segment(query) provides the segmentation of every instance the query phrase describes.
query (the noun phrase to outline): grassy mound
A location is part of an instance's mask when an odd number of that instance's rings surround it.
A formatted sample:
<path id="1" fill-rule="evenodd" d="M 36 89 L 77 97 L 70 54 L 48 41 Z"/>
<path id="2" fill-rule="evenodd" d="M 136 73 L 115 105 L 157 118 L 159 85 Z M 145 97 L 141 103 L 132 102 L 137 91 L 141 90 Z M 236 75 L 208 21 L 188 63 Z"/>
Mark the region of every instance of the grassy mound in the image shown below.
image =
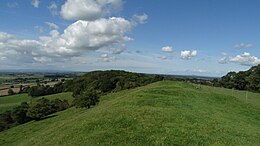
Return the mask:
<path id="1" fill-rule="evenodd" d="M 65 111 L 57 113 L 53 117 L 36 122 L 34 121 L 21 125 L 0 133 L 0 145 L 91 145 L 258 145 L 260 142 L 260 109 L 258 106 L 243 102 L 235 97 L 220 93 L 215 92 L 213 88 L 210 90 L 205 90 L 204 88 L 198 89 L 193 85 L 185 83 L 166 81 L 162 81 L 138 88 L 130 90 L 126 90 L 116 93 L 112 93 L 102 97 L 99 105 L 88 110 L 71 108 Z"/>

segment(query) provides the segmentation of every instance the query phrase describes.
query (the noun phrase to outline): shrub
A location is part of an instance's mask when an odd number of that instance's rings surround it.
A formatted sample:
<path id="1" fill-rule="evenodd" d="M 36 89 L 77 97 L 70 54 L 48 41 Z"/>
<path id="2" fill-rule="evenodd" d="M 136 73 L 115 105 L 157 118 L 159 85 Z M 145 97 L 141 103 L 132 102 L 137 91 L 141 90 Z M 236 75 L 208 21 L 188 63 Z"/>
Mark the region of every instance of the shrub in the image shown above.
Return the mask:
<path id="1" fill-rule="evenodd" d="M 95 91 L 97 90 L 91 89 L 89 90 L 88 90 L 77 96 L 75 98 L 73 102 L 76 107 L 79 108 L 86 108 L 84 107 L 90 108 L 92 106 L 96 105 L 99 101 L 99 96 L 100 96 L 99 92 Z"/>
<path id="2" fill-rule="evenodd" d="M 54 112 L 52 106 L 51 102 L 47 99 L 46 98 L 42 98 L 38 100 L 37 101 L 32 103 L 32 106 L 31 104 L 28 110 L 27 115 L 27 116 L 35 120 L 39 120 Z"/>

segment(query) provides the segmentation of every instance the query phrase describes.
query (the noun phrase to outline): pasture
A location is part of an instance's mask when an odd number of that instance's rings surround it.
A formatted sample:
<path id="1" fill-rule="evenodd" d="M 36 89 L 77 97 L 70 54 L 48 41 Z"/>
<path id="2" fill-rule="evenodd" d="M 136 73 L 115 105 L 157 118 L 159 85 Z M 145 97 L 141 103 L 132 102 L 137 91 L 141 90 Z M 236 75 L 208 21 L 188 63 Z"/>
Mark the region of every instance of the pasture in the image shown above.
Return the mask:
<path id="1" fill-rule="evenodd" d="M 72 98 L 71 93 L 67 92 L 69 93 L 62 93 L 50 95 L 34 98 L 31 97 L 26 94 L 20 94 L 9 96 L 0 97 L 0 114 L 7 110 L 14 108 L 16 106 L 20 105 L 21 102 L 30 102 L 31 100 L 35 100 L 43 97 L 52 100 L 58 98 L 62 100 L 68 100 L 71 104 Z"/>
<path id="2" fill-rule="evenodd" d="M 260 94 L 253 94 L 252 98 L 246 102 L 234 96 L 229 95 L 229 89 L 225 92 L 221 89 L 215 89 L 211 87 L 204 87 L 197 89 L 195 85 L 181 82 L 169 81 L 162 81 L 141 87 L 110 94 L 101 97 L 101 102 L 96 106 L 90 109 L 77 109 L 73 108 L 54 114 L 56 116 L 39 121 L 33 121 L 7 130 L 0 133 L 0 145 L 19 145 L 23 146 L 34 145 L 126 145 L 222 145 L 258 145 L 260 142 L 260 110 L 259 103 L 248 103 L 252 100 L 259 102 Z"/>

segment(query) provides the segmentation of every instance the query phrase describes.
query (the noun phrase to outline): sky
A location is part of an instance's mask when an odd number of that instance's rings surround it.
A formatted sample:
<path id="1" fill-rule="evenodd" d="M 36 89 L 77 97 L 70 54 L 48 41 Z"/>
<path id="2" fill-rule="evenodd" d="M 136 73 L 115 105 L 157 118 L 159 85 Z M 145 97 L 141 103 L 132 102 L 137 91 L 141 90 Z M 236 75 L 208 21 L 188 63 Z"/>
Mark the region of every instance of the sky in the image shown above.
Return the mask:
<path id="1" fill-rule="evenodd" d="M 147 73 L 168 74 L 214 76 L 218 77 L 224 75 L 230 71 L 235 71 L 246 70 L 253 66 L 260 64 L 260 0 L 202 0 L 198 1 L 190 0 L 72 0 L 1 0 L 0 5 L 0 70 L 17 70 L 21 69 L 36 70 L 84 71 L 103 70 L 108 70 L 113 69 Z"/>

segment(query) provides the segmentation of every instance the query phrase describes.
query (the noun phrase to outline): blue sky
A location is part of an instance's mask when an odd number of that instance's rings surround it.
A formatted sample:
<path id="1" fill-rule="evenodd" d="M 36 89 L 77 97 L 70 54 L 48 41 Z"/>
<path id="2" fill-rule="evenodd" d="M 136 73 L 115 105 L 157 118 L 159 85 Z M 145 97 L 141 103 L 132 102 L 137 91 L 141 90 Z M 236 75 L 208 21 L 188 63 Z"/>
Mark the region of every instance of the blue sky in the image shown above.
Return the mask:
<path id="1" fill-rule="evenodd" d="M 221 76 L 230 71 L 246 70 L 255 65 L 260 64 L 260 1 L 256 0 L 202 0 L 198 1 L 188 0 L 153 0 L 151 1 L 139 0 L 28 0 L 24 1 L 20 0 L 2 0 L 0 7 L 0 16 L 1 20 L 0 27 L 0 70 L 13 69 L 69 70 L 82 71 L 114 69 L 121 69 L 138 72 L 171 74 L 194 75 Z"/>

